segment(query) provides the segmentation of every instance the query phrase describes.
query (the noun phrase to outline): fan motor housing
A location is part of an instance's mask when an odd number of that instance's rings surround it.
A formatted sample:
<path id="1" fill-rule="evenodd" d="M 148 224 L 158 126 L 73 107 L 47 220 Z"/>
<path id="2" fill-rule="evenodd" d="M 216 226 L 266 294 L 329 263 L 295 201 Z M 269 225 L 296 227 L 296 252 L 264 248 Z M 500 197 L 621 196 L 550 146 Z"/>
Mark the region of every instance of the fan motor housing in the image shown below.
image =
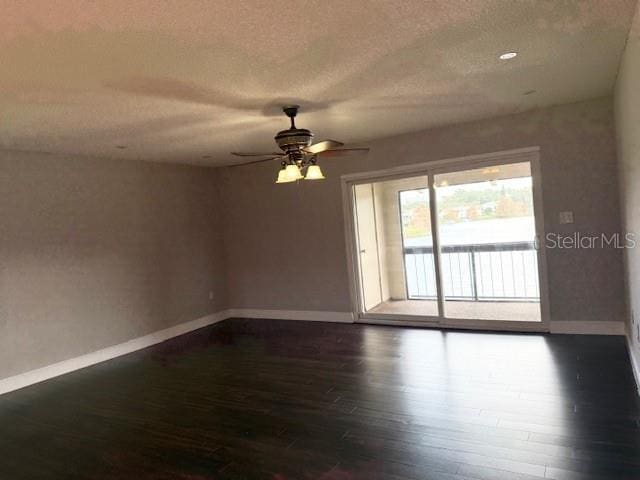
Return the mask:
<path id="1" fill-rule="evenodd" d="M 313 139 L 313 135 L 311 131 L 307 129 L 292 128 L 278 132 L 274 138 L 279 147 L 285 152 L 298 151 L 311 145 Z"/>

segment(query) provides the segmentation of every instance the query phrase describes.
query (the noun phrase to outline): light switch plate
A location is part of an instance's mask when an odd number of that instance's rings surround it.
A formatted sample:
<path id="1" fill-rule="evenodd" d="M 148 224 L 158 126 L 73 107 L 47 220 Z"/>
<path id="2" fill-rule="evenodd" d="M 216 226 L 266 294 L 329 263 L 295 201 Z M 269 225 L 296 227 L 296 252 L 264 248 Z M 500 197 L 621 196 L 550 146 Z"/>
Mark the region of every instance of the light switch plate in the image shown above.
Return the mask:
<path id="1" fill-rule="evenodd" d="M 559 213 L 559 223 L 562 224 L 573 224 L 574 222 L 573 216 L 573 212 L 571 211 L 563 211 Z"/>

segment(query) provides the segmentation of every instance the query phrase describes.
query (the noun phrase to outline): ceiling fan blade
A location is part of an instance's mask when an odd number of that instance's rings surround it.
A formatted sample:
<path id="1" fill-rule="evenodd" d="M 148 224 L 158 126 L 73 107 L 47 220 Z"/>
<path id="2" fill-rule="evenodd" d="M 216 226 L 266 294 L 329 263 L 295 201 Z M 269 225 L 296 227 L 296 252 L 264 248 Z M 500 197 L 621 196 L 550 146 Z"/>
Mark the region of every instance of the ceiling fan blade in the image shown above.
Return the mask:
<path id="1" fill-rule="evenodd" d="M 317 154 L 321 152 L 340 147 L 344 145 L 342 142 L 335 141 L 335 140 L 328 139 L 316 143 L 304 149 L 305 152 L 312 154 Z"/>
<path id="2" fill-rule="evenodd" d="M 351 155 L 356 154 L 363 154 L 368 152 L 371 150 L 368 148 L 349 148 L 345 149 L 336 149 L 326 150 L 319 153 L 320 158 L 331 157 L 338 157 Z"/>
<path id="3" fill-rule="evenodd" d="M 231 152 L 232 155 L 242 157 L 262 157 L 267 156 L 272 157 L 279 156 L 283 156 L 286 154 L 284 153 L 273 152 L 261 153 L 255 153 L 235 152 Z"/>
<path id="4" fill-rule="evenodd" d="M 230 167 L 239 167 L 254 164 L 270 161 L 277 159 L 281 159 L 281 156 L 277 156 L 275 157 L 265 158 L 248 162 L 244 162 L 239 164 L 230 165 Z"/>

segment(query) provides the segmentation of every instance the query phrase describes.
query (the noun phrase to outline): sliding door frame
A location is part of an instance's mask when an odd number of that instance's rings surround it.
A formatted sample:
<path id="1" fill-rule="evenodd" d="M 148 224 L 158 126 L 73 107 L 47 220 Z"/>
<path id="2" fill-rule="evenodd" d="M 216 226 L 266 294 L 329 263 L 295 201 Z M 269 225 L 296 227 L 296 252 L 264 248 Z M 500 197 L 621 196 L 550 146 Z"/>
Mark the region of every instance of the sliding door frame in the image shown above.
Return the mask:
<path id="1" fill-rule="evenodd" d="M 519 149 L 445 159 L 395 167 L 387 169 L 343 175 L 341 178 L 348 270 L 352 310 L 356 322 L 397 325 L 443 327 L 484 330 L 549 332 L 549 301 L 546 256 L 543 240 L 545 236 L 539 147 L 528 147 Z M 447 318 L 444 314 L 444 299 L 441 281 L 442 277 L 440 260 L 434 261 L 438 299 L 438 316 L 426 316 L 399 314 L 379 314 L 364 312 L 362 307 L 361 288 L 357 256 L 356 227 L 354 213 L 354 185 L 419 176 L 427 176 L 429 189 L 434 251 L 439 251 L 439 237 L 437 225 L 437 201 L 436 191 L 433 184 L 435 175 L 456 171 L 523 162 L 530 162 L 536 235 L 540 246 L 537 250 L 541 322 L 487 320 Z"/>

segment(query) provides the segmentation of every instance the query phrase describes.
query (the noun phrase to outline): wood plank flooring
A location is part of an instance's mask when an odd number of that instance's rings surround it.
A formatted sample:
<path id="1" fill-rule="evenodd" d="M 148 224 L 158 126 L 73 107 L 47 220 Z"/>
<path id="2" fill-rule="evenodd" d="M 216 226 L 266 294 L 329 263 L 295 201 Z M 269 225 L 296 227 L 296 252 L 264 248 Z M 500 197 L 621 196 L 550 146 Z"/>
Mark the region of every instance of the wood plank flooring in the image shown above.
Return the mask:
<path id="1" fill-rule="evenodd" d="M 186 335 L 169 342 L 0 397 L 0 479 L 178 479 L 363 480 L 367 479 L 498 480 L 529 480 L 552 478 L 561 480 L 640 479 L 640 409 L 623 337 L 567 336 L 479 333 L 310 322 L 235 319 Z"/>

